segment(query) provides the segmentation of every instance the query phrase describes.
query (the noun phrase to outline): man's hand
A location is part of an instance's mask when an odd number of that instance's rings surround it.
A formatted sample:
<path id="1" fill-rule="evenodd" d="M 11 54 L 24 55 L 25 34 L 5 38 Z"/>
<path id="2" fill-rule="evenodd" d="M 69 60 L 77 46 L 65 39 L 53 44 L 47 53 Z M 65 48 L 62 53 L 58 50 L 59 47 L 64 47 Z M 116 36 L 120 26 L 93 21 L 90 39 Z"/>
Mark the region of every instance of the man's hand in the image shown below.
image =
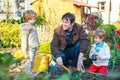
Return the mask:
<path id="1" fill-rule="evenodd" d="M 77 68 L 78 71 L 82 71 L 82 68 L 84 68 L 83 62 L 83 58 L 84 54 L 82 53 L 80 53 L 78 57 Z"/>
<path id="2" fill-rule="evenodd" d="M 57 64 L 59 65 L 63 65 L 62 57 L 58 57 L 56 60 Z"/>

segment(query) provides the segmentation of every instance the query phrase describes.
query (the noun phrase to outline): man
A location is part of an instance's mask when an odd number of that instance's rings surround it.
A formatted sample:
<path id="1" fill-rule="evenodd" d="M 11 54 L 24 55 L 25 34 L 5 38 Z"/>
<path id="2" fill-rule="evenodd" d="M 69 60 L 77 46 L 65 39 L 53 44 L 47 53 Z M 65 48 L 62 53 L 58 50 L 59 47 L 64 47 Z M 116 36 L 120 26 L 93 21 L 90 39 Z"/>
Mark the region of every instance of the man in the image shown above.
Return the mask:
<path id="1" fill-rule="evenodd" d="M 69 64 L 69 60 L 72 60 L 71 65 L 72 66 L 77 67 L 77 70 L 80 71 L 81 71 L 84 66 L 83 65 L 83 58 L 84 54 L 87 50 L 89 46 L 89 40 L 87 36 L 84 32 L 82 26 L 76 23 L 75 22 L 75 18 L 74 14 L 70 13 L 65 13 L 62 17 L 62 24 L 55 29 L 54 31 L 53 40 L 51 42 L 51 51 L 56 58 L 56 61 L 58 65 L 63 65 L 68 66 Z"/>

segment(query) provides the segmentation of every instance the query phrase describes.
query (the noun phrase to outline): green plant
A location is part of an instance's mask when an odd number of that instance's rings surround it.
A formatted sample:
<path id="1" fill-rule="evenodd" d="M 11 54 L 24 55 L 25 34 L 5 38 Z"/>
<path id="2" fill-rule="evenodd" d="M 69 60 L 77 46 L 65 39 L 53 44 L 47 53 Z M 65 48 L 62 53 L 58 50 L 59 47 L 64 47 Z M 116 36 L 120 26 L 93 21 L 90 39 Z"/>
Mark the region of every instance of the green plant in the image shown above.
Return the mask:
<path id="1" fill-rule="evenodd" d="M 19 60 L 14 59 L 12 55 L 10 54 L 12 53 L 3 53 L 1 54 L 0 55 L 0 63 L 3 67 L 7 67 L 6 68 L 15 63 L 19 61 Z"/>
<path id="2" fill-rule="evenodd" d="M 95 23 L 99 28 L 100 24 L 101 26 L 103 22 L 102 18 L 97 18 L 99 19 L 96 19 Z"/>
<path id="3" fill-rule="evenodd" d="M 117 29 L 120 29 L 120 22 L 117 22 L 113 24 Z"/>
<path id="4" fill-rule="evenodd" d="M 13 80 L 11 79 L 12 77 L 10 75 L 9 70 L 9 66 L 20 61 L 16 60 L 15 60 L 11 54 L 12 53 L 7 53 L 1 52 L 0 55 L 0 80 Z"/>
<path id="5" fill-rule="evenodd" d="M 1 45 L 0 43 L 0 48 L 14 47 L 19 47 L 20 45 L 20 33 L 19 24 L 17 23 L 14 24 L 10 23 L 1 22 L 0 25 L 0 41 Z"/>
<path id="6" fill-rule="evenodd" d="M 39 15 L 36 19 L 35 26 L 38 26 L 43 25 L 44 21 L 45 20 L 41 17 Z"/>
<path id="7" fill-rule="evenodd" d="M 34 77 L 30 77 L 24 72 L 18 75 L 14 76 L 14 80 L 35 80 L 35 78 Z"/>
<path id="8" fill-rule="evenodd" d="M 115 64 L 118 62 L 116 61 L 118 57 L 117 58 L 118 54 L 117 56 L 118 52 L 119 54 L 117 46 L 120 41 L 120 39 L 119 35 L 117 35 L 115 31 L 116 27 L 115 26 L 110 24 L 105 24 L 107 25 L 102 25 L 99 27 L 97 28 L 100 29 L 105 30 L 106 34 L 106 38 L 105 41 L 109 44 L 111 51 L 111 57 L 109 61 L 109 66 L 113 67 L 112 68 L 113 71 L 115 67 Z"/>
<path id="9" fill-rule="evenodd" d="M 19 24 L 23 23 L 23 17 L 21 17 L 21 18 L 17 20 L 13 19 L 4 19 L 0 22 L 2 22 L 6 23 L 6 20 L 8 24 L 9 23 L 15 24 L 18 23 Z"/>
<path id="10" fill-rule="evenodd" d="M 114 41 L 116 33 L 115 32 L 116 27 L 114 25 L 108 24 L 104 24 L 106 25 L 102 25 L 97 28 L 97 29 L 101 29 L 105 31 L 106 33 L 106 41 L 107 41 L 113 44 L 116 42 Z M 114 36 L 114 37 L 113 38 L 113 36 Z"/>
<path id="11" fill-rule="evenodd" d="M 39 52 L 46 52 L 44 53 L 48 52 L 49 54 L 50 50 L 50 43 L 43 43 L 42 45 L 41 43 L 38 49 Z"/>
<path id="12" fill-rule="evenodd" d="M 113 25 L 109 24 L 106 24 L 99 26 L 98 29 L 104 29 L 105 30 L 107 35 L 115 35 L 114 29 L 115 31 L 116 27 Z"/>

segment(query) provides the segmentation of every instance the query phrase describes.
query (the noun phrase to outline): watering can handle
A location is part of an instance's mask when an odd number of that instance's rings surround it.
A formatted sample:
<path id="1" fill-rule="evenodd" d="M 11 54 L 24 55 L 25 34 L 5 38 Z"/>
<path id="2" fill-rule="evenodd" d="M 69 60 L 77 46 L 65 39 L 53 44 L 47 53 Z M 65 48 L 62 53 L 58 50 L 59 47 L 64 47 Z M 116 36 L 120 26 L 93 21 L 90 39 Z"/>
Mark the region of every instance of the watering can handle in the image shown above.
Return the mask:
<path id="1" fill-rule="evenodd" d="M 57 62 L 56 61 L 56 60 L 55 56 L 52 56 L 53 61 Z"/>
<path id="2" fill-rule="evenodd" d="M 49 58 L 49 64 L 52 60 L 51 55 L 47 55 Z"/>
<path id="3" fill-rule="evenodd" d="M 71 72 L 68 68 L 63 65 L 62 66 L 63 68 L 69 72 Z M 56 61 L 56 59 L 53 55 L 52 57 L 53 61 L 57 62 Z"/>

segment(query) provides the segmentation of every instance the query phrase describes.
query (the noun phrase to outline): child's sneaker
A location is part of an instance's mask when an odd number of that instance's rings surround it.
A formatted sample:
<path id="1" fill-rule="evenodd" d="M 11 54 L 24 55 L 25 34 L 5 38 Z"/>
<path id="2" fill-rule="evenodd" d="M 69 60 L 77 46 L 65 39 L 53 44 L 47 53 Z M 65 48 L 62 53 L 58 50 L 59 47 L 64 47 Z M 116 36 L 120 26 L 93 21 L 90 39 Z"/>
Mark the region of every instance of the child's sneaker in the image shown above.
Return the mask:
<path id="1" fill-rule="evenodd" d="M 34 77 L 38 75 L 40 73 L 38 72 L 33 72 L 27 75 L 31 76 L 29 77 Z"/>

